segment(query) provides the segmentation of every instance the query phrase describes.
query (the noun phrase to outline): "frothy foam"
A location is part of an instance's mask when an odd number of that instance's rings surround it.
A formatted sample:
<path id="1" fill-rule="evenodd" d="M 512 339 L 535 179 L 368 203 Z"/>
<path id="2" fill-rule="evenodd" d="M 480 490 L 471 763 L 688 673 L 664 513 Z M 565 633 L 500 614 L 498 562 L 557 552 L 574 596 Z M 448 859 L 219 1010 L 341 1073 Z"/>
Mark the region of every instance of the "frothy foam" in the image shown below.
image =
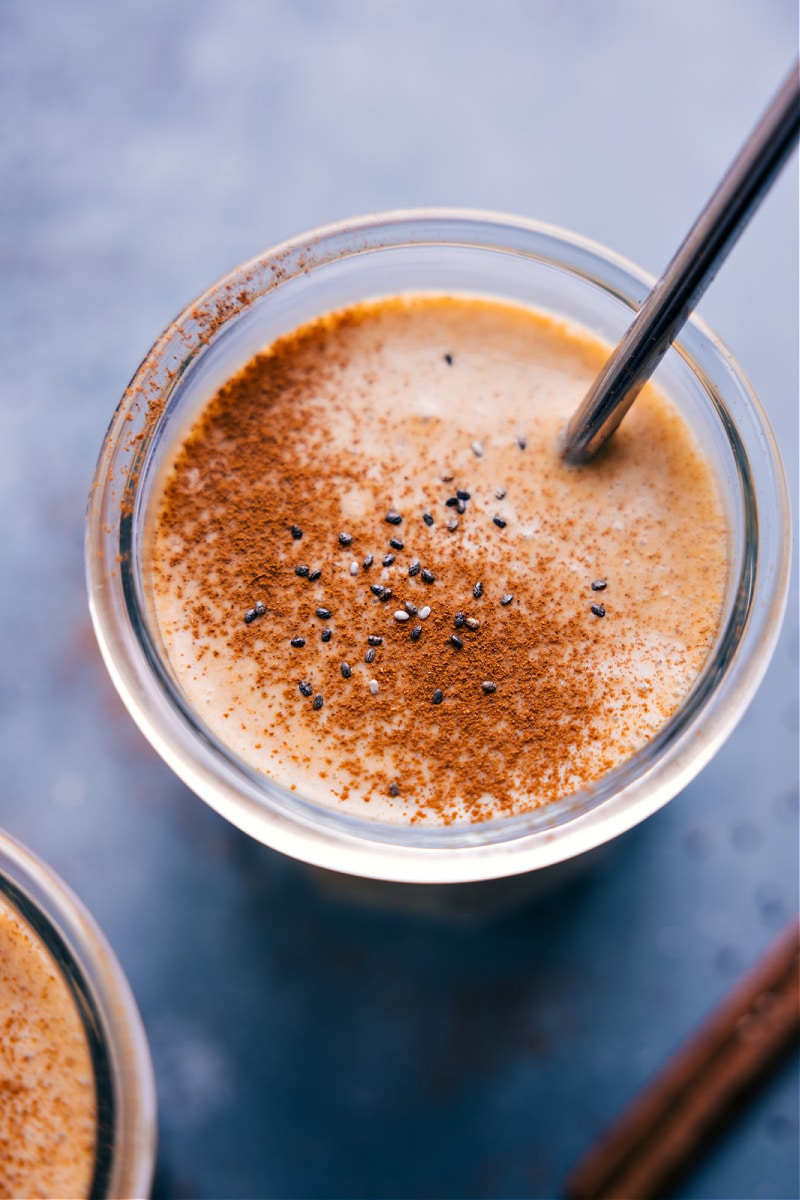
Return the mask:
<path id="1" fill-rule="evenodd" d="M 726 576 L 727 530 L 712 473 L 675 410 L 648 386 L 601 460 L 585 468 L 565 468 L 558 455 L 559 435 L 609 352 L 606 345 L 538 313 L 491 301 L 418 297 L 379 302 L 333 315 L 281 340 L 221 389 L 166 469 L 155 513 L 151 573 L 155 619 L 169 662 L 189 704 L 219 739 L 254 768 L 321 804 L 392 822 L 473 820 L 532 809 L 588 785 L 646 743 L 683 701 L 701 669 L 718 627 Z"/>
<path id="2" fill-rule="evenodd" d="M 0 1196 L 85 1197 L 89 1194 L 95 1159 L 96 1104 L 94 1074 L 82 1021 L 71 992 L 46 948 L 14 908 L 0 895 Z"/>

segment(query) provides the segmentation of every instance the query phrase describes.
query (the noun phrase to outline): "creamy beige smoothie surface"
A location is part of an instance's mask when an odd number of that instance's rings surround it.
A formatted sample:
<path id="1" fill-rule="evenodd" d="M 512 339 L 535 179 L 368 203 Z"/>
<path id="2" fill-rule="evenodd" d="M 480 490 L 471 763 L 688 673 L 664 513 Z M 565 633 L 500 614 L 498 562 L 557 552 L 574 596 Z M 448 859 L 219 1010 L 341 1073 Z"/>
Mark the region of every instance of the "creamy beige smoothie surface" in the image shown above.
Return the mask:
<path id="1" fill-rule="evenodd" d="M 644 391 L 600 462 L 568 469 L 558 457 L 559 434 L 609 352 L 607 346 L 544 315 L 489 300 L 413 296 L 377 302 L 331 315 L 277 341 L 220 390 L 165 470 L 152 536 L 151 575 L 155 618 L 172 670 L 190 705 L 216 736 L 256 770 L 311 799 L 354 815 L 395 822 L 473 821 L 528 811 L 588 785 L 646 743 L 684 699 L 702 667 L 718 627 L 727 567 L 727 530 L 714 478 L 679 416 L 652 387 Z"/>
<path id="2" fill-rule="evenodd" d="M 57 1199 L 89 1196 L 95 1161 L 96 1113 L 95 1083 L 89 1048 L 75 1000 L 46 949 L 13 907 L 0 898 L 0 1197 L 49 1197 Z"/>

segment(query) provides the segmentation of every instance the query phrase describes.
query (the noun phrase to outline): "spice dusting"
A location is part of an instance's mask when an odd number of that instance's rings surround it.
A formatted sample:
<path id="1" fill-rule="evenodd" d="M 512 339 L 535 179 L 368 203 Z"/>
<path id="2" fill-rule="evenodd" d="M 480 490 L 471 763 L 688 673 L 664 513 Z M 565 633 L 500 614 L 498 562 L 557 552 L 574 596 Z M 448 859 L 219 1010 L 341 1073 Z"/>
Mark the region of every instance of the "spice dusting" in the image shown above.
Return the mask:
<path id="1" fill-rule="evenodd" d="M 0 1136 L 0 1197 L 52 1196 L 89 1197 L 95 1162 L 97 1110 L 95 1077 L 82 1017 L 66 979 L 37 935 L 7 898 L 0 897 Z"/>
<path id="2" fill-rule="evenodd" d="M 325 317 L 276 342 L 221 388 L 165 466 L 153 541 L 152 576 L 155 612 L 175 677 L 203 721 L 251 765 L 308 797 L 370 818 L 393 821 L 474 821 L 531 810 L 587 786 L 645 743 L 680 704 L 700 670 L 717 629 L 725 580 L 727 533 L 713 478 L 678 415 L 649 387 L 599 463 L 567 469 L 558 458 L 558 434 L 608 353 L 604 345 L 545 316 L 503 304 L 471 299 L 412 297 L 367 304 Z M 604 604 L 587 602 L 600 589 Z"/>

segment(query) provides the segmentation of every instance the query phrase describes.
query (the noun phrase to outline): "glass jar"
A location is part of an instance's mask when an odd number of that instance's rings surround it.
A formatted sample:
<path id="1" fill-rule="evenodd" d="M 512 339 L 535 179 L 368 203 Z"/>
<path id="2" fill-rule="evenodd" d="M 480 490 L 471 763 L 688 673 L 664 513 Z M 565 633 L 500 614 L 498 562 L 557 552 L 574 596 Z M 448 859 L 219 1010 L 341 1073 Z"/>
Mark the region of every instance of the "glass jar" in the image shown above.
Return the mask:
<path id="1" fill-rule="evenodd" d="M 0 905 L 16 924 L 44 953 L 47 968 L 59 980 L 51 995 L 64 987 L 63 997 L 71 1003 L 86 1040 L 94 1078 L 96 1109 L 96 1136 L 90 1196 L 120 1199 L 149 1196 L 154 1167 L 156 1140 L 156 1097 L 153 1070 L 145 1033 L 130 987 L 105 937 L 81 902 L 51 868 L 4 832 L 0 831 Z M 58 1091 L 58 1080 L 48 1080 L 49 1089 Z"/>
<path id="2" fill-rule="evenodd" d="M 389 213 L 331 225 L 277 247 L 226 276 L 176 319 L 155 344 L 122 398 L 102 448 L 88 506 L 87 567 L 91 612 L 104 659 L 123 700 L 146 737 L 190 788 L 237 826 L 274 848 L 318 866 L 378 879 L 423 883 L 476 881 L 522 873 L 563 861 L 607 842 L 657 810 L 695 777 L 736 725 L 764 674 L 779 631 L 787 591 L 790 553 L 788 496 L 780 456 L 760 404 L 732 357 L 701 321 L 692 317 L 662 362 L 654 379 L 681 414 L 717 475 L 731 531 L 731 551 L 723 616 L 710 654 L 692 689 L 671 718 L 643 748 L 588 788 L 530 813 L 467 825 L 429 827 L 392 825 L 341 813 L 289 791 L 243 764 L 189 709 L 155 634 L 144 567 L 151 493 L 160 451 L 178 429 L 187 429 L 219 386 L 272 340 L 323 314 L 373 297 L 426 292 L 488 295 L 552 313 L 615 344 L 655 281 L 640 269 L 600 246 L 567 232 L 523 219 L 479 212 L 434 210 Z"/>

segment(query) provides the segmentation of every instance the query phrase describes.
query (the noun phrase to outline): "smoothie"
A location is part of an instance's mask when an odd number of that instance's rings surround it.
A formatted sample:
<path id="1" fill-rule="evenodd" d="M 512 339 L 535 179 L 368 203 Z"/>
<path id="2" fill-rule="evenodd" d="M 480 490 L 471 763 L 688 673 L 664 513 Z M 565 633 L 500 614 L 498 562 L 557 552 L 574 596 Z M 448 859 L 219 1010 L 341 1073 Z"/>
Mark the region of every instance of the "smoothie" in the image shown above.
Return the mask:
<path id="1" fill-rule="evenodd" d="M 393 824 L 472 822 L 529 811 L 583 789 L 642 747 L 678 708 L 702 668 L 719 626 L 728 568 L 729 534 L 715 479 L 678 414 L 652 386 L 645 389 L 607 451 L 591 467 L 567 468 L 558 456 L 560 433 L 610 351 L 596 337 L 541 313 L 488 299 L 420 295 L 376 301 L 331 314 L 275 342 L 218 390 L 192 428 L 179 431 L 165 456 L 152 508 L 146 564 L 152 622 L 184 701 L 218 740 L 252 768 L 321 805 Z"/>
<path id="2" fill-rule="evenodd" d="M 0 1197 L 88 1197 L 95 1167 L 96 1127 L 96 1092 L 92 1061 L 81 1015 L 63 974 L 34 931 L 10 902 L 0 895 Z"/>

